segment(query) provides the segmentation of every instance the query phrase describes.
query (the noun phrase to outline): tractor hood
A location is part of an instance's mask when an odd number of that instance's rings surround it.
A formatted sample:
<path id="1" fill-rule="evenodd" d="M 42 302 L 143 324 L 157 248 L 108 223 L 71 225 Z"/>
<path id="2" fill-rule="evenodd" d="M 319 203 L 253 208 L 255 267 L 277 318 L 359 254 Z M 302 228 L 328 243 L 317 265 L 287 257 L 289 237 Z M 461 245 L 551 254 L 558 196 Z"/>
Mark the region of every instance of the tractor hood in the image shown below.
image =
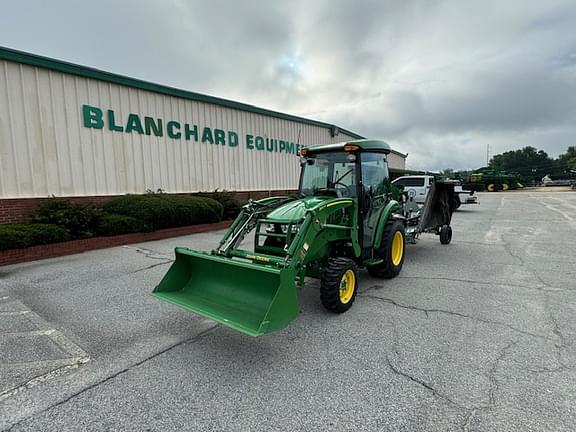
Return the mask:
<path id="1" fill-rule="evenodd" d="M 268 214 L 266 218 L 268 219 L 277 220 L 280 222 L 295 222 L 303 219 L 307 210 L 311 209 L 324 202 L 334 199 L 334 197 L 313 196 L 315 197 L 308 197 L 293 201 L 292 201 L 277 208 Z"/>

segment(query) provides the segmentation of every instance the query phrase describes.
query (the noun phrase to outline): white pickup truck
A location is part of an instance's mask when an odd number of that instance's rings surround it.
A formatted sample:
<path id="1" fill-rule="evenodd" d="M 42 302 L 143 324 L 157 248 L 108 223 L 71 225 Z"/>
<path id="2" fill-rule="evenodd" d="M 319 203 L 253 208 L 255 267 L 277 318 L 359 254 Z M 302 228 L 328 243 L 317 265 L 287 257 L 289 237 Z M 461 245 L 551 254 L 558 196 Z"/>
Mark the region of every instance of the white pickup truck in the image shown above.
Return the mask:
<path id="1" fill-rule="evenodd" d="M 402 176 L 392 181 L 392 184 L 399 186 L 403 186 L 404 191 L 408 194 L 409 197 L 412 197 L 417 204 L 423 205 L 429 190 L 434 181 L 434 176 L 424 175 L 416 175 L 412 176 Z M 459 208 L 461 204 L 478 204 L 478 200 L 473 191 L 464 191 L 459 184 L 454 187 L 455 192 L 454 197 L 454 207 Z"/>
<path id="2" fill-rule="evenodd" d="M 413 198 L 416 203 L 423 205 L 429 190 L 434 181 L 434 176 L 421 175 L 419 176 L 402 176 L 392 181 L 392 184 L 399 186 L 403 186 L 403 190 L 407 193 L 409 197 Z"/>

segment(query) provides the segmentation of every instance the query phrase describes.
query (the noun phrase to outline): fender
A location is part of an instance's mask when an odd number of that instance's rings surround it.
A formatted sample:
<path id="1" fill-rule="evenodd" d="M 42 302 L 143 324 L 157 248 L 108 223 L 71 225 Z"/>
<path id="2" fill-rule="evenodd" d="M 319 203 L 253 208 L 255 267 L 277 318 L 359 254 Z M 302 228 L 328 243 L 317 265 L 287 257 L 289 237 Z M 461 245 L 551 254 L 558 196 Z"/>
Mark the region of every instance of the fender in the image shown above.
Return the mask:
<path id="1" fill-rule="evenodd" d="M 381 212 L 377 228 L 375 233 L 374 244 L 374 249 L 378 249 L 381 245 L 384 230 L 385 226 L 394 212 L 400 210 L 400 204 L 395 200 L 391 200 L 384 208 Z"/>

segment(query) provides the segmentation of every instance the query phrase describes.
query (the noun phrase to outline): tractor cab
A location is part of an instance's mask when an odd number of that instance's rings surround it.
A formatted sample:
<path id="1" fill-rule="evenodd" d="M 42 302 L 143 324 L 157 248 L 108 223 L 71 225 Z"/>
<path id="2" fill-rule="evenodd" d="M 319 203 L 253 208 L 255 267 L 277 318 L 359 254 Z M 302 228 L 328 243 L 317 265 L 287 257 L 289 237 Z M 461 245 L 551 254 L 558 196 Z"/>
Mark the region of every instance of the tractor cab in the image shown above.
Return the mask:
<path id="1" fill-rule="evenodd" d="M 359 230 L 363 258 L 372 257 L 375 232 L 383 209 L 390 200 L 389 172 L 386 157 L 391 151 L 389 146 L 385 142 L 377 140 L 358 140 L 353 142 L 309 147 L 302 149 L 300 163 L 302 168 L 300 177 L 299 192 L 299 198 L 315 197 L 334 198 L 352 198 L 357 202 L 354 209 L 357 213 L 356 218 L 360 221 Z"/>

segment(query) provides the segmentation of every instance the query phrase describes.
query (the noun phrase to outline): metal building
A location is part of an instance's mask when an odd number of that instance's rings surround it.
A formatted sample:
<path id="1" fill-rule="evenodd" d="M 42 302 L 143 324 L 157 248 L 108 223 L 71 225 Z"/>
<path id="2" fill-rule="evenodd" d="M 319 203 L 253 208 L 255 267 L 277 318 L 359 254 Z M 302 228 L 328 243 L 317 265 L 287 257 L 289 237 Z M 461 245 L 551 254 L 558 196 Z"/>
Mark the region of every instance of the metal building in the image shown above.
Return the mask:
<path id="1" fill-rule="evenodd" d="M 0 199 L 45 197 L 49 196 L 84 197 L 138 193 L 160 189 L 172 193 L 219 190 L 243 191 L 292 190 L 297 183 L 299 168 L 296 156 L 301 145 L 337 142 L 363 137 L 334 125 L 272 111 L 245 104 L 181 90 L 5 48 L 0 48 Z M 395 151 L 388 157 L 391 169 L 404 170 L 405 155 Z"/>

